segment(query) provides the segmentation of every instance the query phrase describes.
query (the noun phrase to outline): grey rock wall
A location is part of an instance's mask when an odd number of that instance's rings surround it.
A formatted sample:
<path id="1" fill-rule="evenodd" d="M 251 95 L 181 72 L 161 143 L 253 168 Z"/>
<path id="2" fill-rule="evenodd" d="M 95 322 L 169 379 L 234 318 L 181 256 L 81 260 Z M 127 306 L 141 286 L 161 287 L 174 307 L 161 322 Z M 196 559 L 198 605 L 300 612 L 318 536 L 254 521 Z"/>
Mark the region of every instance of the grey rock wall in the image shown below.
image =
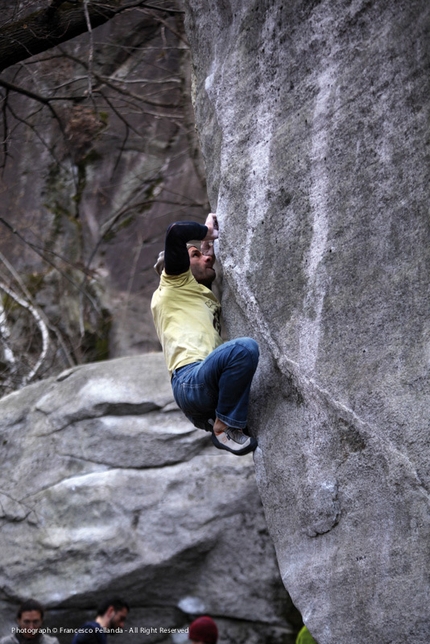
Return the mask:
<path id="1" fill-rule="evenodd" d="M 256 461 L 258 484 L 285 585 L 319 644 L 404 644 L 427 644 L 430 632 L 429 559 L 430 530 L 429 419 L 429 129 L 429 41 L 430 7 L 427 1 L 293 1 L 186 0 L 186 26 L 193 56 L 195 114 L 207 170 L 211 207 L 218 212 L 221 227 L 218 254 L 224 270 L 224 312 L 231 336 L 249 334 L 261 342 L 262 360 L 255 379 L 251 425 L 259 440 Z"/>
<path id="2" fill-rule="evenodd" d="M 2 447 L 2 466 L 0 472 L 0 637 L 11 631 L 18 603 L 31 596 L 48 606 L 47 628 L 57 629 L 61 644 L 69 644 L 72 637 L 67 630 L 77 628 L 88 618 L 94 618 L 97 604 L 112 593 L 122 595 L 132 606 L 125 633 L 114 638 L 120 644 L 150 644 L 158 642 L 181 644 L 160 629 L 186 628 L 195 615 L 209 612 L 219 624 L 222 642 L 237 642 L 293 644 L 297 615 L 283 586 L 256 486 L 252 456 L 238 458 L 214 449 L 206 432 L 195 429 L 175 406 L 162 354 L 149 354 L 82 366 L 14 393 L 0 400 L 0 440 Z"/>

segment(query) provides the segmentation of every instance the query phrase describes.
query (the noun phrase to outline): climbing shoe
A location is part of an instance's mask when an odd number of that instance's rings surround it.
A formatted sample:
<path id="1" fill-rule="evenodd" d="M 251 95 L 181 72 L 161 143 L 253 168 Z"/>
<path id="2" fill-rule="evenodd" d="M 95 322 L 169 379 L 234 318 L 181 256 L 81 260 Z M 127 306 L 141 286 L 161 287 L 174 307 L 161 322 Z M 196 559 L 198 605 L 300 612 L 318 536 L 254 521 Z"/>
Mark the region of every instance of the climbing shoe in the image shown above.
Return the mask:
<path id="1" fill-rule="evenodd" d="M 237 455 L 243 455 L 255 450 L 257 446 L 257 441 L 253 438 L 245 435 L 242 430 L 228 427 L 225 431 L 218 435 L 213 432 L 212 435 L 212 442 L 216 448 L 225 450 Z"/>

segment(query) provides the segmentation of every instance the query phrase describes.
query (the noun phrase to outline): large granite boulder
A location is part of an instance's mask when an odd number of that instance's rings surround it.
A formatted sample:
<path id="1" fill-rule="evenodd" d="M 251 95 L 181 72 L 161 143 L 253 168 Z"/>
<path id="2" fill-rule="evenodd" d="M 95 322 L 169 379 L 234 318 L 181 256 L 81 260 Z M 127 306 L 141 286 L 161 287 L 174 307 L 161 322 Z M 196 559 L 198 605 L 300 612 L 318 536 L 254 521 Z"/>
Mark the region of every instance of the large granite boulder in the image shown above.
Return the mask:
<path id="1" fill-rule="evenodd" d="M 57 630 L 62 644 L 71 642 L 70 631 L 95 615 L 95 606 L 108 595 L 121 594 L 132 606 L 126 632 L 117 641 L 132 644 L 173 641 L 163 629 L 185 629 L 194 615 L 206 612 L 214 616 L 220 628 L 223 641 L 261 643 L 268 641 L 293 644 L 293 628 L 289 620 L 295 614 L 281 581 L 272 543 L 269 537 L 255 481 L 252 455 L 239 458 L 214 449 L 207 433 L 194 428 L 181 413 L 174 402 L 162 354 L 150 354 L 77 367 L 51 379 L 36 383 L 0 400 L 0 437 L 3 453 L 0 489 L 0 586 L 0 636 L 10 632 L 17 604 L 30 595 L 46 604 L 50 612 L 45 626 Z"/>
<path id="2" fill-rule="evenodd" d="M 220 219 L 219 257 L 224 269 L 224 312 L 231 335 L 250 334 L 260 341 L 263 356 L 255 381 L 252 427 L 262 448 L 256 452 L 258 482 L 284 583 L 319 644 L 428 644 L 430 629 L 430 462 L 428 349 L 429 333 L 429 108 L 430 104 L 429 47 L 430 4 L 425 0 L 285 2 L 186 0 L 186 23 L 194 65 L 194 105 L 207 169 L 210 200 Z"/>

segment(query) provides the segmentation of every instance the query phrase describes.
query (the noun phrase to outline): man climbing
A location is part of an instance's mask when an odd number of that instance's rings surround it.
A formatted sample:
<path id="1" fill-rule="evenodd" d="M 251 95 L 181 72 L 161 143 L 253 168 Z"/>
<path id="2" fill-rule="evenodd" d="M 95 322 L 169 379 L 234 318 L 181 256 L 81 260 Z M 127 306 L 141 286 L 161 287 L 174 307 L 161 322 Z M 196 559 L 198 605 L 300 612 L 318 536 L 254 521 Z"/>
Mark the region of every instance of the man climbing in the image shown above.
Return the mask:
<path id="1" fill-rule="evenodd" d="M 164 256 L 161 252 L 155 268 L 160 275 L 160 283 L 152 298 L 151 308 L 157 333 L 160 340 L 171 379 L 175 400 L 190 421 L 197 427 L 211 432 L 212 441 L 215 446 L 241 456 L 252 451 L 257 447 L 257 441 L 246 433 L 248 403 L 251 384 L 258 362 L 259 351 L 257 343 L 251 338 L 240 338 L 223 343 L 220 333 L 220 321 L 221 305 L 210 289 L 216 275 L 214 268 L 215 259 L 211 242 L 218 237 L 218 225 L 216 215 L 210 213 L 204 225 L 193 222 L 176 222 L 169 227 L 166 235 Z"/>

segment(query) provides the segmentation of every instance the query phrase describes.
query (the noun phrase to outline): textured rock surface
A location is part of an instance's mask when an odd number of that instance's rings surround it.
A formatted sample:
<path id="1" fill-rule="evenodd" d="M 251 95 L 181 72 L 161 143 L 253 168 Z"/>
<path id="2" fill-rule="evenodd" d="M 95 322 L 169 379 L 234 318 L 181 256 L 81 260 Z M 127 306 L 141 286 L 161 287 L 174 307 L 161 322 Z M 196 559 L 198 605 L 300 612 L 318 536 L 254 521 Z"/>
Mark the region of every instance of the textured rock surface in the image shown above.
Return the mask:
<path id="1" fill-rule="evenodd" d="M 3 456 L 0 489 L 0 549 L 3 557 L 0 567 L 0 636 L 9 632 L 18 601 L 32 595 L 51 608 L 46 626 L 75 628 L 94 615 L 94 607 L 108 594 L 119 593 L 133 606 L 127 627 L 156 628 L 150 635 L 118 635 L 118 642 L 139 643 L 172 640 L 158 629 L 186 627 L 193 613 L 208 612 L 217 619 L 225 642 L 294 642 L 288 616 L 295 616 L 280 578 L 275 555 L 267 530 L 255 481 L 252 456 L 239 458 L 214 450 L 205 432 L 194 429 L 175 405 L 161 353 L 83 366 L 28 387 L 0 401 L 0 430 Z M 60 637 L 62 644 L 71 642 L 68 635 Z"/>
<path id="2" fill-rule="evenodd" d="M 251 334 L 261 342 L 263 356 L 254 387 L 253 424 L 262 449 L 256 453 L 259 486 L 285 585 L 319 644 L 427 643 L 430 630 L 429 562 L 430 527 L 429 386 L 428 373 L 430 244 L 428 210 L 429 184 L 429 35 L 430 7 L 427 1 L 284 1 L 187 0 L 187 31 L 191 43 L 195 75 L 194 102 L 207 170 L 211 208 L 218 208 L 221 230 L 218 253 L 224 268 L 224 311 L 231 335 Z"/>

